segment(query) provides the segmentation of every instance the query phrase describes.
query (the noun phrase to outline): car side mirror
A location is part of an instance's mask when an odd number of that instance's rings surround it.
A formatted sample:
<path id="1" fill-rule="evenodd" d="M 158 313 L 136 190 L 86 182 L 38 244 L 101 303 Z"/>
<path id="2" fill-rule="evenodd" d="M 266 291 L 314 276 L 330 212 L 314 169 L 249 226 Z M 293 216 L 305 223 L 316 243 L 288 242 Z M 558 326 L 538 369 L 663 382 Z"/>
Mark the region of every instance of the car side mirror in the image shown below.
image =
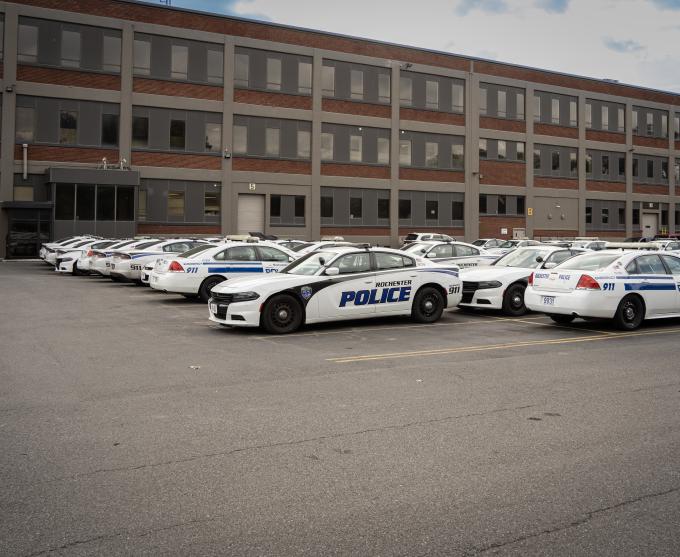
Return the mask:
<path id="1" fill-rule="evenodd" d="M 537 256 L 535 260 L 537 263 L 541 263 L 545 260 L 540 256 Z"/>
<path id="2" fill-rule="evenodd" d="M 288 260 L 289 262 L 293 262 L 295 259 L 294 257 L 290 256 L 289 255 Z"/>
<path id="3" fill-rule="evenodd" d="M 551 269 L 556 267 L 558 263 L 554 262 L 546 262 L 543 267 L 545 269 Z"/>
<path id="4" fill-rule="evenodd" d="M 432 252 L 430 252 L 426 254 L 426 258 L 435 258 L 436 256 L 436 254 Z"/>
<path id="5" fill-rule="evenodd" d="M 336 276 L 340 274 L 340 269 L 337 267 L 330 267 L 325 270 L 325 275 L 330 276 Z"/>

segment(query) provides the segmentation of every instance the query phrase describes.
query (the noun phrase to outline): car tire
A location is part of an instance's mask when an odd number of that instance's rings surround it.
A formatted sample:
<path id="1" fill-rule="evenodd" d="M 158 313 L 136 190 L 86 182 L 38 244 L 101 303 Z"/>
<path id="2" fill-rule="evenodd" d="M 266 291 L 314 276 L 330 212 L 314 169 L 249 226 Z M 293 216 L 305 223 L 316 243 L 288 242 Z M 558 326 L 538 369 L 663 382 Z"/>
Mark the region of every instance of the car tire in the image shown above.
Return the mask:
<path id="1" fill-rule="evenodd" d="M 77 264 L 74 264 L 71 272 L 72 276 L 79 276 L 83 274 L 77 267 Z"/>
<path id="2" fill-rule="evenodd" d="M 198 295 L 204 303 L 208 303 L 210 297 L 210 293 L 211 289 L 226 279 L 219 277 L 213 276 L 208 278 L 204 280 L 199 289 Z"/>
<path id="3" fill-rule="evenodd" d="M 441 318 L 445 305 L 445 300 L 441 293 L 436 288 L 427 286 L 422 288 L 417 292 L 413 302 L 411 315 L 413 320 L 419 323 L 432 323 L 437 321 Z"/>
<path id="4" fill-rule="evenodd" d="M 574 321 L 575 317 L 574 315 L 558 314 L 548 314 L 548 317 L 555 323 L 564 325 L 569 324 Z"/>
<path id="5" fill-rule="evenodd" d="M 638 296 L 630 295 L 623 298 L 617 308 L 614 319 L 617 328 L 628 331 L 634 330 L 640 327 L 644 319 L 645 309 L 643 302 Z"/>
<path id="6" fill-rule="evenodd" d="M 299 301 L 292 296 L 284 294 L 280 294 L 272 297 L 265 303 L 262 312 L 261 324 L 266 331 L 272 334 L 286 334 L 294 332 L 302 325 L 303 319 L 303 310 Z"/>
<path id="7" fill-rule="evenodd" d="M 520 283 L 515 283 L 507 288 L 504 295 L 503 300 L 502 310 L 504 314 L 515 317 L 521 316 L 526 314 L 528 310 L 527 309 L 524 302 L 524 297 L 526 286 Z"/>

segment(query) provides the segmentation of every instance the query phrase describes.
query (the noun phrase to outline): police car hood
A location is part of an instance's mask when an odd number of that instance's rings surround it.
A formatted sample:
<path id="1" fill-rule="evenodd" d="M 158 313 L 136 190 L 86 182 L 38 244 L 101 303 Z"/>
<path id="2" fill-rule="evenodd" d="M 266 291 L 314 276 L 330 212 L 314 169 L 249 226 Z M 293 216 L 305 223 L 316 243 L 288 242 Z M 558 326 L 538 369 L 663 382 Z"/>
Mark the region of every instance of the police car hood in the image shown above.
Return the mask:
<path id="1" fill-rule="evenodd" d="M 526 276 L 529 276 L 534 269 L 530 268 L 495 266 L 489 266 L 460 270 L 460 276 L 461 280 L 466 281 L 473 282 L 497 280 L 501 282 L 505 280 L 512 280 Z"/>
<path id="2" fill-rule="evenodd" d="M 213 287 L 212 291 L 228 293 L 248 291 L 258 291 L 262 289 L 271 289 L 278 290 L 317 282 L 321 279 L 329 279 L 325 276 L 322 277 L 316 276 L 270 273 L 256 277 L 241 277 L 229 279 Z"/>

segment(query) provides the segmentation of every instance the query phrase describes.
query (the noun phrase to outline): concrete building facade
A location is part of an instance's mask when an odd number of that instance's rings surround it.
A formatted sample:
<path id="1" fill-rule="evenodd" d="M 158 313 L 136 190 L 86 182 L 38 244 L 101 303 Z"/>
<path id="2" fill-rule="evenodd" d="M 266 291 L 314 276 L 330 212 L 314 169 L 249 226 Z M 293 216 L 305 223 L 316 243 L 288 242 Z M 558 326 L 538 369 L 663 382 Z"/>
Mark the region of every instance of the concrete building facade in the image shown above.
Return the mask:
<path id="1" fill-rule="evenodd" d="M 0 2 L 2 21 L 2 131 L 0 139 L 0 257 L 31 256 L 41 240 L 82 232 L 111 236 L 239 233 L 257 231 L 305 240 L 331 234 L 393 246 L 409 231 L 440 230 L 468 240 L 480 237 L 556 237 L 597 236 L 607 238 L 675 232 L 680 218 L 680 95 L 676 94 L 385 43 L 122 0 L 26 0 L 20 3 Z"/>

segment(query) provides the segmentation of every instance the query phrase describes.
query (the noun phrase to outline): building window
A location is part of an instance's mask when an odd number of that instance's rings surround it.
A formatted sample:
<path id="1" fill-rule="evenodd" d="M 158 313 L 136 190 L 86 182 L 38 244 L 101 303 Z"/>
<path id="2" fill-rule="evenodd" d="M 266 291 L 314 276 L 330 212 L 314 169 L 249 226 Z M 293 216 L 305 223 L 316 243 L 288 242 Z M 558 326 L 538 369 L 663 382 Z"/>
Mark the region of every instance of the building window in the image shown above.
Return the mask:
<path id="1" fill-rule="evenodd" d="M 525 116 L 525 98 L 524 93 L 516 93 L 516 117 L 520 120 L 524 120 Z"/>
<path id="2" fill-rule="evenodd" d="M 76 189 L 76 220 L 87 221 L 93 221 L 95 212 L 95 185 L 87 185 L 79 184 Z"/>
<path id="3" fill-rule="evenodd" d="M 266 68 L 267 89 L 277 91 L 281 89 L 282 75 L 282 64 L 281 59 L 267 57 Z"/>
<path id="4" fill-rule="evenodd" d="M 281 216 L 281 195 L 270 195 L 270 216 L 275 218 Z"/>
<path id="5" fill-rule="evenodd" d="M 619 208 L 618 211 L 618 224 L 623 225 L 625 225 L 625 208 Z"/>
<path id="6" fill-rule="evenodd" d="M 412 162 L 412 157 L 411 140 L 400 140 L 399 145 L 399 162 L 401 166 L 411 166 Z"/>
<path id="7" fill-rule="evenodd" d="M 102 114 L 101 143 L 102 146 L 118 146 L 119 122 L 119 116 L 114 114 Z"/>
<path id="8" fill-rule="evenodd" d="M 576 176 L 578 168 L 577 159 L 577 153 L 575 152 L 570 152 L 570 172 L 572 176 Z"/>
<path id="9" fill-rule="evenodd" d="M 620 177 L 625 177 L 625 158 L 624 156 L 620 156 L 618 160 L 618 173 Z"/>
<path id="10" fill-rule="evenodd" d="M 411 199 L 399 199 L 399 219 L 411 219 Z"/>
<path id="11" fill-rule="evenodd" d="M 185 137 L 186 125 L 185 121 L 181 120 L 170 120 L 170 149 L 185 150 Z"/>
<path id="12" fill-rule="evenodd" d="M 653 178 L 654 176 L 654 164 L 653 160 L 647 160 L 647 178 Z"/>
<path id="13" fill-rule="evenodd" d="M 309 159 L 311 155 L 311 132 L 306 130 L 297 130 L 297 154 L 299 158 Z"/>
<path id="14" fill-rule="evenodd" d="M 604 154 L 601 158 L 601 172 L 603 176 L 609 176 L 609 156 Z"/>
<path id="15" fill-rule="evenodd" d="M 61 65 L 67 67 L 79 67 L 81 59 L 81 35 L 79 31 L 64 29 L 62 29 L 61 40 Z"/>
<path id="16" fill-rule="evenodd" d="M 113 221 L 115 218 L 115 192 L 116 188 L 113 186 L 99 186 L 97 189 L 97 221 Z"/>
<path id="17" fill-rule="evenodd" d="M 390 75 L 385 73 L 378 74 L 378 98 L 379 102 L 384 103 L 390 103 L 391 97 L 391 90 L 390 92 L 391 82 Z"/>
<path id="18" fill-rule="evenodd" d="M 498 91 L 497 100 L 497 116 L 500 118 L 505 118 L 507 115 L 507 95 L 505 91 Z"/>
<path id="19" fill-rule="evenodd" d="M 389 219 L 390 200 L 386 198 L 378 198 L 378 219 Z"/>
<path id="20" fill-rule="evenodd" d="M 364 75 L 362 70 L 358 70 L 352 69 L 350 73 L 351 87 L 351 98 L 357 100 L 362 100 L 364 97 Z"/>
<path id="21" fill-rule="evenodd" d="M 460 221 L 464 220 L 464 202 L 460 201 L 452 201 L 452 206 L 451 219 L 454 221 Z"/>
<path id="22" fill-rule="evenodd" d="M 73 220 L 75 213 L 75 185 L 71 184 L 57 184 L 55 194 L 55 220 Z"/>
<path id="23" fill-rule="evenodd" d="M 525 161 L 525 144 L 521 142 L 517 142 L 519 143 L 516 143 L 516 157 L 518 161 Z"/>
<path id="24" fill-rule="evenodd" d="M 592 224 L 592 207 L 588 206 L 586 206 L 585 212 L 585 216 L 586 224 Z"/>
<path id="25" fill-rule="evenodd" d="M 646 132 L 648 136 L 652 136 L 654 132 L 653 117 L 653 113 L 649 112 L 646 115 Z"/>
<path id="26" fill-rule="evenodd" d="M 479 213 L 482 214 L 487 214 L 487 196 L 484 194 L 480 194 L 479 197 Z"/>
<path id="27" fill-rule="evenodd" d="M 525 211 L 525 198 L 521 196 L 517 196 L 516 199 L 516 214 L 519 215 L 524 215 Z"/>
<path id="28" fill-rule="evenodd" d="M 144 75 L 150 75 L 151 44 L 149 40 L 134 39 L 134 66 L 133 70 L 135 74 Z"/>
<path id="29" fill-rule="evenodd" d="M 554 97 L 551 101 L 551 122 L 554 124 L 560 124 L 560 103 L 559 99 L 554 99 Z"/>
<path id="30" fill-rule="evenodd" d="M 498 140 L 497 143 L 497 147 L 498 159 L 501 160 L 506 160 L 507 158 L 507 146 L 506 141 L 502 140 Z"/>
<path id="31" fill-rule="evenodd" d="M 77 124 L 78 116 L 76 111 L 60 111 L 60 144 L 77 144 Z"/>
<path id="32" fill-rule="evenodd" d="M 505 195 L 498 195 L 497 198 L 497 214 L 502 215 L 508 214 L 507 213 L 507 200 Z"/>
<path id="33" fill-rule="evenodd" d="M 362 197 L 350 197 L 350 219 L 362 219 Z"/>
<path id="34" fill-rule="evenodd" d="M 221 135 L 222 125 L 215 123 L 205 123 L 205 150 L 209 152 L 214 152 L 216 153 L 221 151 Z"/>
<path id="35" fill-rule="evenodd" d="M 147 190 L 138 189 L 138 210 L 137 215 L 138 213 L 137 220 L 140 221 L 147 221 Z"/>
<path id="36" fill-rule="evenodd" d="M 134 221 L 134 193 L 135 189 L 132 187 L 124 187 L 118 186 L 116 189 L 116 221 Z"/>
<path id="37" fill-rule="evenodd" d="M 272 157 L 278 157 L 280 153 L 280 130 L 277 128 L 273 128 L 267 127 L 265 133 L 265 152 L 267 156 Z"/>
<path id="38" fill-rule="evenodd" d="M 634 109 L 632 112 L 632 130 L 635 135 L 639 132 L 638 119 L 638 111 Z"/>
<path id="39" fill-rule="evenodd" d="M 436 81 L 426 80 L 426 108 L 435 110 L 439 108 L 439 83 Z"/>
<path id="40" fill-rule="evenodd" d="M 464 112 L 464 88 L 462 84 L 456 83 L 452 83 L 452 110 L 455 112 Z"/>
<path id="41" fill-rule="evenodd" d="M 487 140 L 485 139 L 481 139 L 480 137 L 479 142 L 479 158 L 482 159 L 486 159 L 488 155 L 488 149 Z"/>
<path id="42" fill-rule="evenodd" d="M 390 140 L 387 138 L 379 137 L 377 141 L 377 147 L 378 153 L 377 160 L 378 164 L 388 165 L 390 161 Z"/>
<path id="43" fill-rule="evenodd" d="M 463 144 L 452 144 L 452 167 L 458 169 L 462 169 L 464 166 L 464 148 Z"/>
<path id="44" fill-rule="evenodd" d="M 534 111 L 534 122 L 540 122 L 541 118 L 541 100 L 539 96 L 538 95 L 534 95 L 533 99 Z"/>
<path id="45" fill-rule="evenodd" d="M 305 196 L 294 196 L 294 216 L 297 218 L 305 218 Z"/>
<path id="46" fill-rule="evenodd" d="M 667 114 L 662 114 L 661 117 L 661 136 L 665 138 L 666 137 L 668 137 L 668 118 Z"/>
<path id="47" fill-rule="evenodd" d="M 148 146 L 148 141 L 149 121 L 148 117 L 133 116 L 132 125 L 132 147 L 144 147 Z"/>
<path id="48" fill-rule="evenodd" d="M 680 139 L 680 115 L 676 115 L 675 117 L 674 115 L 674 139 L 676 140 Z"/>
<path id="49" fill-rule="evenodd" d="M 608 130 L 609 128 L 609 110 L 608 106 L 604 105 L 601 108 L 601 126 L 603 130 Z"/>
<path id="50" fill-rule="evenodd" d="M 362 162 L 362 136 L 355 135 L 351 135 L 350 138 L 350 158 L 349 156 L 351 162 Z"/>
<path id="51" fill-rule="evenodd" d="M 207 82 L 221 84 L 223 83 L 224 61 L 223 51 L 211 48 L 207 50 Z"/>
<path id="52" fill-rule="evenodd" d="M 121 63 L 121 38 L 117 36 L 108 35 L 104 34 L 103 39 L 102 70 L 116 73 L 120 73 Z"/>
<path id="53" fill-rule="evenodd" d="M 592 104 L 588 101 L 585 106 L 585 125 L 587 129 L 591 129 L 592 127 Z"/>
<path id="54" fill-rule="evenodd" d="M 187 80 L 188 72 L 188 47 L 183 45 L 172 45 L 171 50 L 171 78 Z"/>
<path id="55" fill-rule="evenodd" d="M 553 151 L 551 155 L 552 166 L 551 166 L 553 171 L 559 171 L 560 167 L 560 153 L 557 151 Z"/>
<path id="56" fill-rule="evenodd" d="M 323 65 L 322 68 L 322 93 L 324 96 L 328 96 L 332 97 L 335 96 L 335 68 L 332 66 L 327 66 Z"/>
<path id="57" fill-rule="evenodd" d="M 592 174 L 592 164 L 593 160 L 592 158 L 592 154 L 588 153 L 586 155 L 586 174 L 588 175 Z"/>
<path id="58" fill-rule="evenodd" d="M 609 209 L 607 208 L 602 208 L 601 211 L 601 220 L 602 224 L 608 224 L 609 222 Z"/>
<path id="59" fill-rule="evenodd" d="M 184 199 L 185 197 L 184 192 L 173 191 L 169 191 L 167 201 L 167 214 L 168 218 L 172 217 L 177 218 L 184 218 Z"/>
<path id="60" fill-rule="evenodd" d="M 540 149 L 534 149 L 533 156 L 533 168 L 536 170 L 540 170 L 541 166 L 541 153 Z"/>
<path id="61" fill-rule="evenodd" d="M 247 144 L 248 130 L 247 126 L 241 125 L 234 125 L 233 130 L 233 150 L 235 154 L 247 154 Z"/>
<path id="62" fill-rule="evenodd" d="M 438 220 L 438 200 L 426 200 L 426 220 Z"/>
<path id="63" fill-rule="evenodd" d="M 234 79 L 235 85 L 238 87 L 249 87 L 249 55 L 242 53 L 235 54 Z"/>
<path id="64" fill-rule="evenodd" d="M 321 208 L 320 206 L 321 212 L 321 218 L 333 218 L 333 197 L 329 196 L 321 196 Z"/>
<path id="65" fill-rule="evenodd" d="M 634 208 L 632 211 L 632 224 L 635 225 L 639 225 L 640 223 L 640 209 Z"/>
<path id="66" fill-rule="evenodd" d="M 29 63 L 37 63 L 38 47 L 38 28 L 33 25 L 19 24 L 18 29 L 18 62 Z"/>
<path id="67" fill-rule="evenodd" d="M 577 126 L 578 122 L 577 117 L 577 102 L 574 100 L 570 100 L 569 103 L 570 125 L 573 126 Z"/>
<path id="68" fill-rule="evenodd" d="M 438 165 L 438 150 L 439 146 L 438 143 L 432 142 L 425 142 L 425 161 L 426 167 L 432 167 L 436 168 Z"/>
<path id="69" fill-rule="evenodd" d="M 34 188 L 31 186 L 14 186 L 13 191 L 13 201 L 34 201 Z"/>
<path id="70" fill-rule="evenodd" d="M 406 106 L 411 106 L 413 102 L 412 79 L 407 77 L 400 77 L 400 104 Z"/>
<path id="71" fill-rule="evenodd" d="M 34 108 L 28 107 L 22 107 L 16 106 L 16 142 L 31 143 L 34 141 L 35 117 L 35 112 Z"/>
<path id="72" fill-rule="evenodd" d="M 488 92 L 486 88 L 481 88 L 480 91 L 480 114 L 482 115 L 486 115 L 488 110 Z"/>
<path id="73" fill-rule="evenodd" d="M 633 177 L 638 177 L 639 173 L 639 161 L 637 158 L 633 158 L 633 162 L 632 169 Z"/>
<path id="74" fill-rule="evenodd" d="M 321 133 L 321 160 L 328 161 L 333 160 L 334 154 L 334 138 L 333 134 L 329 133 Z"/>
<path id="75" fill-rule="evenodd" d="M 624 110 L 621 106 L 617 110 L 618 121 L 617 124 L 617 130 L 620 132 L 625 132 L 625 119 Z"/>
<path id="76" fill-rule="evenodd" d="M 214 191 L 210 192 L 204 192 L 204 217 L 216 217 L 220 215 L 221 204 L 220 201 L 220 191 Z"/>
<path id="77" fill-rule="evenodd" d="M 305 94 L 312 94 L 312 64 L 308 62 L 298 62 L 298 92 Z"/>

